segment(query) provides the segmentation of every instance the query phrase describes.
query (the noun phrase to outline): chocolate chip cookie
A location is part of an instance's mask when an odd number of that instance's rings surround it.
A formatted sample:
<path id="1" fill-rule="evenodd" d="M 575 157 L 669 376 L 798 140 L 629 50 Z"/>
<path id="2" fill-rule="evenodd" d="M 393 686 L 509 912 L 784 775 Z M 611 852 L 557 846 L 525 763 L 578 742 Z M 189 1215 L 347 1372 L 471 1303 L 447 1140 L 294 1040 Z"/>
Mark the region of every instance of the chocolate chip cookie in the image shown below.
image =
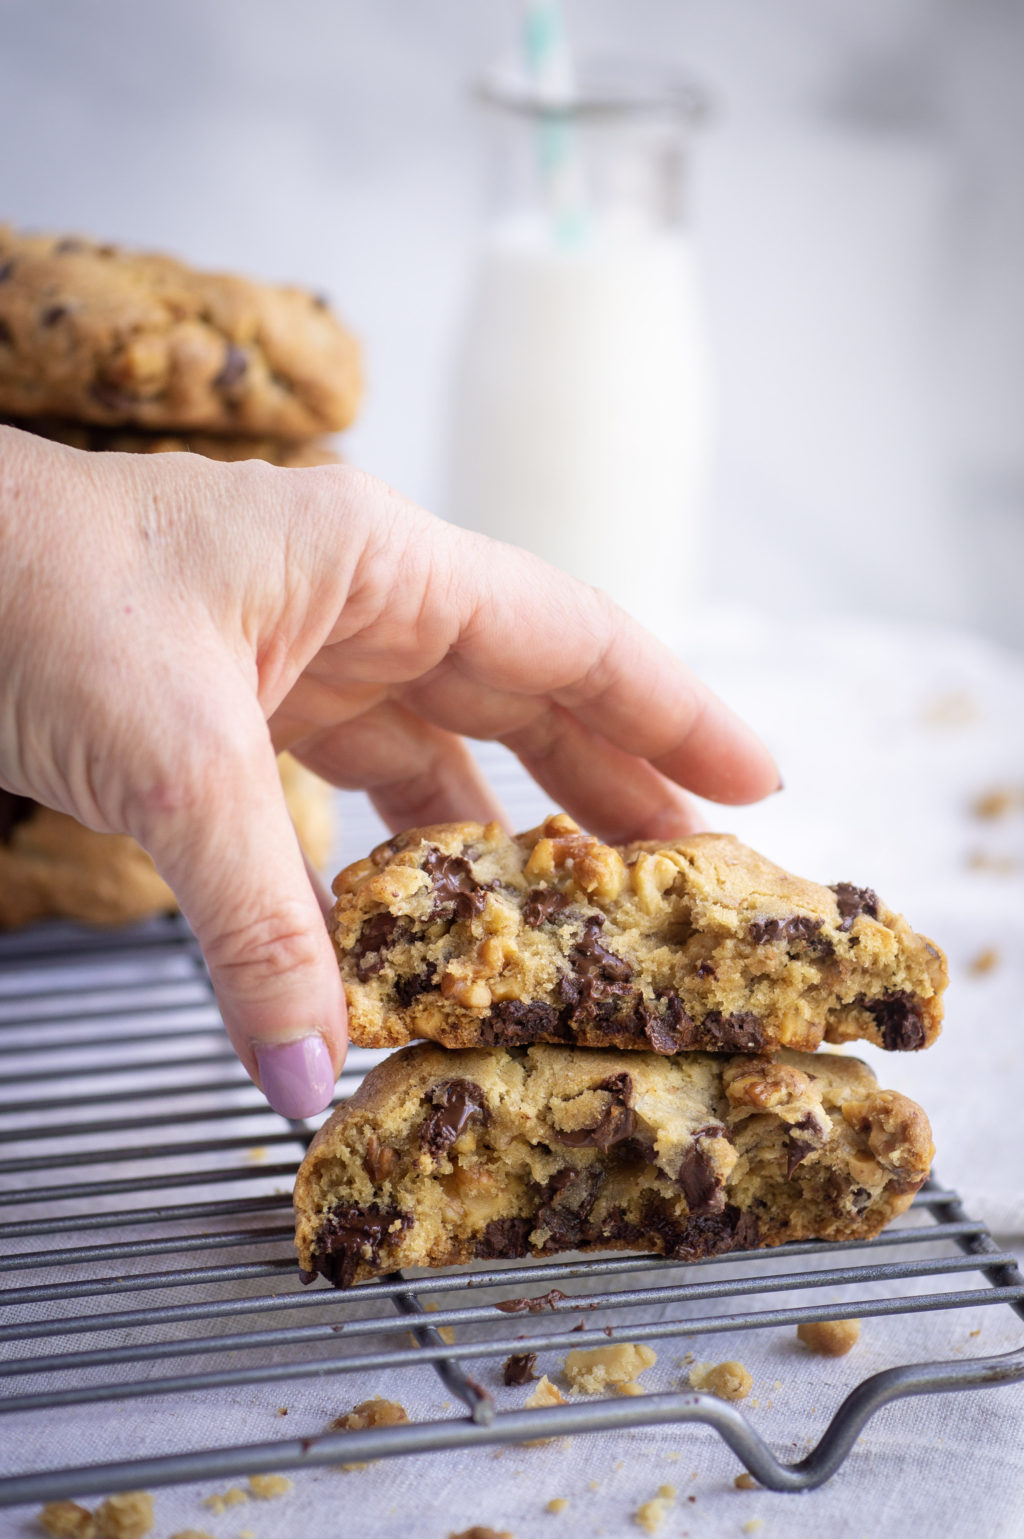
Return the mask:
<path id="1" fill-rule="evenodd" d="M 4 424 L 71 447 L 92 452 L 146 453 L 189 452 L 223 462 L 258 460 L 285 468 L 301 468 L 340 463 L 342 458 L 326 444 L 314 440 L 298 442 L 269 438 L 220 437 L 205 433 L 183 435 L 126 431 L 47 418 L 6 418 Z"/>
<path id="2" fill-rule="evenodd" d="M 305 1281 L 319 1273 L 340 1288 L 401 1266 L 443 1266 L 572 1250 L 637 1250 L 686 1260 L 806 1239 L 840 1240 L 871 1237 L 906 1206 L 926 1178 L 933 1150 L 928 1122 L 920 1108 L 898 1093 L 879 1089 L 869 1069 L 854 1058 L 782 1051 L 775 1061 L 751 1055 L 634 1053 L 549 1046 L 447 1050 L 419 1043 L 375 1066 L 355 1095 L 319 1131 L 300 1170 L 295 1187 L 296 1242 Z"/>
<path id="3" fill-rule="evenodd" d="M 361 390 L 358 346 L 320 298 L 301 289 L 260 284 L 239 276 L 195 271 L 169 256 L 131 252 L 85 239 L 22 234 L 0 227 L 0 414 L 13 417 L 44 416 L 173 432 L 199 429 L 218 434 L 300 439 L 343 429 L 354 416 Z"/>
<path id="4" fill-rule="evenodd" d="M 388 841 L 337 876 L 334 936 L 348 999 L 352 1040 L 363 1047 L 394 1046 L 422 1037 L 449 1047 L 561 1043 L 673 1053 L 683 1050 L 762 1052 L 785 1046 L 811 1052 L 822 1043 L 862 1038 L 888 1049 L 922 1049 L 938 1036 L 946 971 L 943 955 L 868 888 L 842 881 L 829 888 L 790 875 L 727 835 L 703 834 L 666 844 L 639 843 L 615 849 L 584 833 L 565 815 L 556 815 L 531 832 L 511 838 L 496 825 L 454 824 L 409 831 Z"/>
<path id="5" fill-rule="evenodd" d="M 42 918 L 61 917 L 98 925 L 128 924 L 177 907 L 173 893 L 157 872 L 149 855 L 129 836 L 93 832 L 71 817 L 0 789 L 0 930 L 14 929 Z M 316 866 L 324 864 L 332 837 L 329 787 L 286 753 L 277 758 L 285 798 L 302 847 Z"/>

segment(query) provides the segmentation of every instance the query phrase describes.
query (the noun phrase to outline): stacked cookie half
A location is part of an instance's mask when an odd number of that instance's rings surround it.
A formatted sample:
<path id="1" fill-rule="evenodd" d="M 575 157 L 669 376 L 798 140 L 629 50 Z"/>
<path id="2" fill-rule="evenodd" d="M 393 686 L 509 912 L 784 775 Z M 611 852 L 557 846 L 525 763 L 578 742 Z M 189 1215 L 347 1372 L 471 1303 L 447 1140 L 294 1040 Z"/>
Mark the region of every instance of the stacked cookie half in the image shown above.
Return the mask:
<path id="1" fill-rule="evenodd" d="M 358 344 L 320 297 L 294 287 L 273 287 L 238 276 L 197 271 L 168 256 L 130 252 L 78 237 L 27 235 L 0 226 L 0 421 L 82 450 L 145 453 L 188 451 L 221 461 L 260 460 L 284 467 L 307 467 L 338 462 L 323 437 L 349 426 L 362 394 Z M 129 839 L 93 833 L 71 819 L 0 790 L 0 929 L 50 915 L 64 915 L 97 923 L 124 923 L 173 906 L 174 900 L 144 852 Z M 293 760 L 282 757 L 282 781 L 302 844 L 317 865 L 325 861 L 331 834 L 328 789 Z"/>
<path id="2" fill-rule="evenodd" d="M 867 889 L 841 882 L 830 889 L 789 875 L 728 836 L 705 834 L 667 844 L 604 845 L 558 814 L 531 832 L 510 839 L 497 825 L 459 824 L 413 830 L 390 840 L 335 879 L 334 932 L 356 1045 L 402 1048 L 378 1066 L 315 1138 L 296 1183 L 297 1245 L 304 1274 L 344 1286 L 395 1267 L 625 1248 L 687 1259 L 797 1240 L 869 1238 L 906 1207 L 927 1176 L 933 1150 L 927 1116 L 853 1057 L 816 1050 L 862 1038 L 890 1051 L 928 1047 L 939 1033 L 946 968 L 942 953 Z"/>

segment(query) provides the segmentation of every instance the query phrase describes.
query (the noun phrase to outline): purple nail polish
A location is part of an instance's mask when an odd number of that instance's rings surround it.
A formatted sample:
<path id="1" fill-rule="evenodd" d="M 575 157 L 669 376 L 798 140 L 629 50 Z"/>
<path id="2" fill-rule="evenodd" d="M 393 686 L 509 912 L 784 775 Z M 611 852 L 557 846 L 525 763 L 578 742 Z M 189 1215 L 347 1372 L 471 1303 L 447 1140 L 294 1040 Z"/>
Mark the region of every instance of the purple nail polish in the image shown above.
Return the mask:
<path id="1" fill-rule="evenodd" d="M 331 1101 L 335 1085 L 335 1077 L 329 1051 L 322 1037 L 316 1034 L 281 1044 L 254 1044 L 263 1092 L 273 1109 L 285 1117 L 296 1119 L 306 1118 L 325 1109 Z"/>

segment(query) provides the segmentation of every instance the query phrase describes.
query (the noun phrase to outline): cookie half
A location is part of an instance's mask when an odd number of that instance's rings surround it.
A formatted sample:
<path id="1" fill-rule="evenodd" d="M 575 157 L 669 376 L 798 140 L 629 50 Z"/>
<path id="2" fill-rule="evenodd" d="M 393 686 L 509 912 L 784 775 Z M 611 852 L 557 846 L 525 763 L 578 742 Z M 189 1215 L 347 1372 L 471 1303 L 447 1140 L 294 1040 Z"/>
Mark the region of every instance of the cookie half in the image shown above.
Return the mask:
<path id="1" fill-rule="evenodd" d="M 563 814 L 528 833 L 510 838 L 495 824 L 453 824 L 409 831 L 388 841 L 336 877 L 334 935 L 349 1005 L 352 1041 L 378 1048 L 429 1038 L 449 1047 L 562 1043 L 659 1051 L 771 1051 L 782 1045 L 810 1052 L 822 1043 L 865 1039 L 890 1050 L 928 1047 L 939 1033 L 947 968 L 941 952 L 869 889 L 843 882 L 829 888 L 792 876 L 727 835 L 703 834 L 666 844 L 643 843 L 613 848 L 584 833 Z"/>
<path id="2" fill-rule="evenodd" d="M 164 431 L 201 430 L 219 434 L 297 439 L 338 431 L 352 421 L 361 393 L 359 346 L 319 297 L 299 288 L 265 285 L 237 275 L 197 271 L 169 256 L 129 251 L 81 238 L 22 234 L 0 227 L 0 413 L 16 417 L 43 416 Z"/>
<path id="3" fill-rule="evenodd" d="M 320 1273 L 339 1288 L 395 1268 L 444 1266 L 565 1251 L 632 1250 L 686 1259 L 807 1239 L 840 1240 L 871 1237 L 906 1207 L 927 1177 L 933 1148 L 924 1111 L 898 1093 L 880 1090 L 869 1068 L 853 1058 L 783 1052 L 776 1061 L 747 1055 L 686 1054 L 673 1057 L 547 1046 L 449 1051 L 418 1043 L 373 1068 L 355 1096 L 320 1129 L 300 1170 L 295 1187 L 296 1243 L 305 1281 Z"/>

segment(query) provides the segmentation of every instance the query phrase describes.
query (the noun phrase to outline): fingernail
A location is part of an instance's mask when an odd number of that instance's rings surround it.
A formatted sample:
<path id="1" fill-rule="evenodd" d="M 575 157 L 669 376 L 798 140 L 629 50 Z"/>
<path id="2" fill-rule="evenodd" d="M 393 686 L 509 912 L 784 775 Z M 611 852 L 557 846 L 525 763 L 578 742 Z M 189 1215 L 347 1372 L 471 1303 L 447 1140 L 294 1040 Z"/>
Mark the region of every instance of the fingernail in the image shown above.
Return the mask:
<path id="1" fill-rule="evenodd" d="M 280 1044 L 255 1044 L 254 1049 L 259 1071 L 262 1091 L 273 1109 L 283 1116 L 294 1119 L 306 1118 L 324 1110 L 330 1103 L 335 1085 L 335 1077 L 330 1055 L 324 1039 L 317 1033 L 303 1038 Z"/>

